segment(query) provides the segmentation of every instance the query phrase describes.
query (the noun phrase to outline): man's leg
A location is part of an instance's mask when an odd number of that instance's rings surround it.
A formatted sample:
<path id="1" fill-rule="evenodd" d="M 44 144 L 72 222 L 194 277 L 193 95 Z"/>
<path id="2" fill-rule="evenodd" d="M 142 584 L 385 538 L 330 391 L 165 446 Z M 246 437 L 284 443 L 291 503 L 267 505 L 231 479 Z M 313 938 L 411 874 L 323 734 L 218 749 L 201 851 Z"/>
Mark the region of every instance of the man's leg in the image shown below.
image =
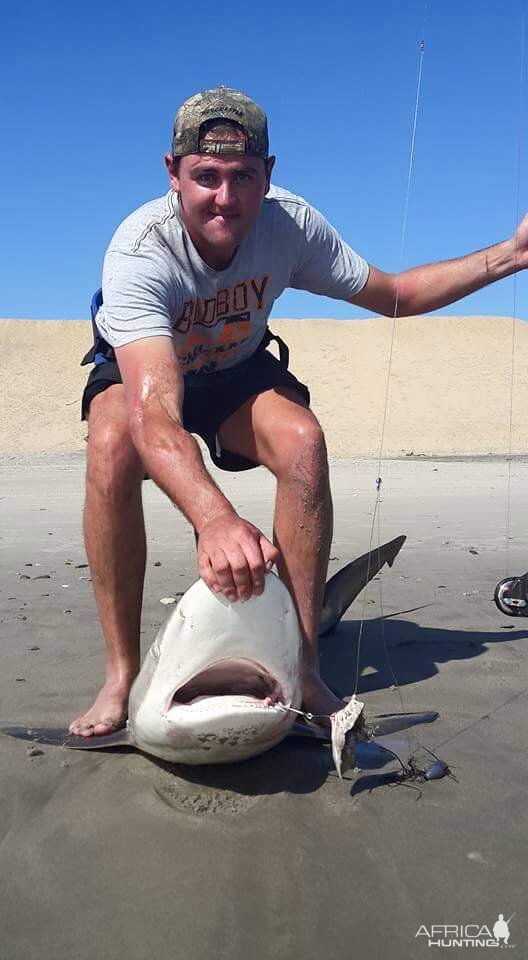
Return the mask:
<path id="1" fill-rule="evenodd" d="M 140 623 L 146 556 L 146 547 L 141 492 L 144 469 L 129 435 L 125 410 L 124 389 L 121 384 L 115 384 L 96 396 L 90 406 L 84 523 L 85 543 L 106 650 L 106 676 L 104 685 L 90 710 L 72 722 L 70 732 L 84 736 L 103 735 L 124 726 L 126 720 L 129 691 L 139 668 L 139 649 Z"/>
<path id="2" fill-rule="evenodd" d="M 218 433 L 222 447 L 267 467 L 278 479 L 274 521 L 274 541 L 282 553 L 278 573 L 289 589 L 296 605 L 303 637 L 304 693 L 303 701 L 305 709 L 315 714 L 329 714 L 342 707 L 343 703 L 326 686 L 320 678 L 318 654 L 318 632 L 332 536 L 333 515 L 325 440 L 321 427 L 298 393 L 288 388 L 276 388 L 253 397 L 224 422 Z"/>

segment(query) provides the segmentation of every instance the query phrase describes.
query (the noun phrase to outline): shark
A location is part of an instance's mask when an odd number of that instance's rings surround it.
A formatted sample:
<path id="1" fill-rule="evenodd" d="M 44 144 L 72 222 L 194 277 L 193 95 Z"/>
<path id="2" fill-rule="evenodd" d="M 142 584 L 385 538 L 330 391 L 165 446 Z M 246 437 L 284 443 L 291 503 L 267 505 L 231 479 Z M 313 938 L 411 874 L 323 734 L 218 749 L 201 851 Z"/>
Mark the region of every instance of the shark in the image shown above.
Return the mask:
<path id="1" fill-rule="evenodd" d="M 10 725 L 0 726 L 0 732 L 18 738 L 77 749 L 97 750 L 118 747 L 133 747 L 142 752 L 170 763 L 194 765 L 240 762 L 271 749 L 290 735 L 312 737 L 332 742 L 336 766 L 341 776 L 341 757 L 349 731 L 365 737 L 363 706 L 354 696 L 325 729 L 301 710 L 302 698 L 301 669 L 302 639 L 294 603 L 284 583 L 272 572 L 266 576 L 264 592 L 243 602 L 230 603 L 223 595 L 212 592 L 201 579 L 189 588 L 161 627 L 144 660 L 130 694 L 127 728 L 103 737 L 80 738 L 61 730 Z M 384 565 L 392 566 L 406 538 L 402 535 L 351 562 L 336 573 L 326 584 L 319 634 L 323 636 L 334 630 L 355 598 Z M 436 713 L 398 715 L 377 718 L 371 729 L 379 735 L 436 719 Z"/>

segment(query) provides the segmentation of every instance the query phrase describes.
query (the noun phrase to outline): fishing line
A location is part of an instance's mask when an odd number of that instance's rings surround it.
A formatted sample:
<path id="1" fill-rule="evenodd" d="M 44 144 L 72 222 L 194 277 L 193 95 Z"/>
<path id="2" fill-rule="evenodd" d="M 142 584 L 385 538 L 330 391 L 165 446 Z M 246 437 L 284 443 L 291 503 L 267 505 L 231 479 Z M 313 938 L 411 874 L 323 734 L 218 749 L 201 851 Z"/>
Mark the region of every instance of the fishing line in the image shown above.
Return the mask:
<path id="1" fill-rule="evenodd" d="M 435 751 L 449 743 L 451 743 L 470 730 L 474 729 L 484 721 L 490 719 L 507 706 L 524 696 L 528 693 L 528 689 L 524 689 L 513 695 L 505 701 L 501 703 L 488 713 L 467 724 L 462 729 L 447 737 L 434 746 Z"/>
<path id="2" fill-rule="evenodd" d="M 521 0 L 522 17 L 521 22 L 521 34 L 517 139 L 516 185 L 515 194 L 515 258 L 517 262 L 518 244 L 517 229 L 520 212 L 520 184 L 522 149 L 522 131 L 526 36 L 526 0 Z M 507 484 L 506 567 L 506 573 L 508 573 L 510 551 L 511 521 L 511 474 L 513 435 L 513 409 L 515 358 L 516 322 L 517 304 L 517 271 L 513 278 L 513 299 L 512 340 L 510 380 L 509 425 L 509 442 Z M 485 720 L 489 719 L 506 706 L 528 693 L 526 689 L 513 695 L 493 710 L 471 722 L 457 732 L 438 743 L 435 748 L 436 750 L 457 739 L 468 731 L 474 729 Z"/>
<path id="3" fill-rule="evenodd" d="M 405 712 L 402 693 L 391 661 L 388 649 L 385 629 L 384 624 L 385 618 L 383 604 L 382 580 L 380 575 L 379 582 L 380 627 L 382 640 L 382 644 L 386 663 L 390 671 L 393 683 L 399 695 L 401 710 Z M 380 525 L 380 510 L 378 510 L 378 553 L 381 540 Z M 410 747 L 411 737 L 408 733 L 409 748 Z"/>
<path id="4" fill-rule="evenodd" d="M 510 378 L 509 423 L 508 467 L 507 476 L 507 511 L 506 534 L 506 576 L 509 572 L 510 543 L 511 533 L 511 484 L 512 462 L 514 382 L 517 300 L 517 271 L 513 278 L 513 302 L 512 335 Z M 522 119 L 525 57 L 526 11 L 526 0 L 521 0 L 522 15 L 521 46 L 519 81 L 519 94 L 517 130 L 517 152 L 514 235 L 515 239 L 515 259 L 517 263 L 518 245 L 517 228 L 519 220 L 520 208 L 520 182 L 522 151 Z"/>
<path id="5" fill-rule="evenodd" d="M 396 283 L 394 311 L 392 318 L 388 363 L 379 451 L 377 466 L 376 494 L 371 523 L 367 570 L 367 584 L 363 598 L 363 606 L 359 629 L 356 660 L 356 673 L 354 695 L 358 693 L 361 646 L 365 620 L 368 595 L 368 581 L 370 570 L 370 559 L 377 520 L 378 544 L 378 560 L 381 542 L 380 531 L 380 513 L 382 478 L 381 473 L 381 466 L 383 455 L 395 339 L 396 323 L 399 305 L 401 278 L 403 267 L 406 242 L 408 214 L 414 163 L 418 117 L 420 107 L 425 43 L 424 39 L 429 0 L 425 0 L 424 15 L 421 39 L 419 43 L 419 56 L 410 148 L 409 155 L 405 196 L 400 242 L 399 268 Z M 400 687 L 397 681 L 388 651 L 383 623 L 381 574 L 379 580 L 382 639 L 385 657 L 399 696 L 401 711 L 406 712 Z M 409 751 L 411 752 L 411 740 L 408 734 Z"/>

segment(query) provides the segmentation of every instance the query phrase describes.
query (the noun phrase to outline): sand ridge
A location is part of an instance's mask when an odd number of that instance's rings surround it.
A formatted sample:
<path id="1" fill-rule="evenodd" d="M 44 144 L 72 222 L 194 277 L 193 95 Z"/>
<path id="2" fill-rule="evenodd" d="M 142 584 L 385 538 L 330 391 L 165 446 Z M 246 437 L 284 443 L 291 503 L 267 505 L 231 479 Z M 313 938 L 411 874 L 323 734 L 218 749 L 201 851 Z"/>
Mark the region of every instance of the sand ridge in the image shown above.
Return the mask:
<path id="1" fill-rule="evenodd" d="M 384 456 L 429 455 L 443 456 L 509 454 L 510 393 L 512 380 L 512 337 L 515 329 L 515 357 L 513 380 L 512 452 L 519 455 L 527 451 L 528 437 L 524 414 L 528 401 L 528 324 L 505 317 L 428 316 L 397 319 L 395 327 L 383 448 Z M 330 455 L 335 458 L 376 456 L 380 449 L 393 322 L 389 318 L 375 318 L 367 320 L 273 320 L 269 326 L 290 345 L 290 369 L 310 386 L 313 409 L 325 430 Z M 0 320 L 0 343 L 5 364 L 10 373 L 8 393 L 0 430 L 0 453 L 74 452 L 83 450 L 86 427 L 80 422 L 79 403 L 89 367 L 80 367 L 80 360 L 91 344 L 91 328 L 89 320 L 58 321 Z"/>

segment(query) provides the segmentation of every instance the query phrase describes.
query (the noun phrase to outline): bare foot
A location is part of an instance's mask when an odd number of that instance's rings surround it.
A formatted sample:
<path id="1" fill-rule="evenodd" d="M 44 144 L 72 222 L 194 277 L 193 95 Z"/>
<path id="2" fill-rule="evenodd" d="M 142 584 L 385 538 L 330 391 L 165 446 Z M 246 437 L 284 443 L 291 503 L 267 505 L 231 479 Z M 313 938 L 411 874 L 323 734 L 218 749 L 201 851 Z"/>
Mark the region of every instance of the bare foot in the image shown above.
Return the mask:
<path id="1" fill-rule="evenodd" d="M 101 736 L 117 731 L 125 726 L 128 713 L 128 699 L 133 680 L 129 682 L 113 683 L 107 682 L 103 687 L 90 710 L 82 716 L 73 720 L 69 727 L 69 732 L 74 735 L 86 737 Z"/>
<path id="2" fill-rule="evenodd" d="M 331 691 L 322 680 L 318 673 L 312 670 L 308 670 L 304 672 L 303 685 L 303 709 L 308 712 L 314 715 L 314 720 L 322 725 L 326 726 L 330 724 L 329 716 L 341 709 L 345 706 L 344 702 Z"/>

